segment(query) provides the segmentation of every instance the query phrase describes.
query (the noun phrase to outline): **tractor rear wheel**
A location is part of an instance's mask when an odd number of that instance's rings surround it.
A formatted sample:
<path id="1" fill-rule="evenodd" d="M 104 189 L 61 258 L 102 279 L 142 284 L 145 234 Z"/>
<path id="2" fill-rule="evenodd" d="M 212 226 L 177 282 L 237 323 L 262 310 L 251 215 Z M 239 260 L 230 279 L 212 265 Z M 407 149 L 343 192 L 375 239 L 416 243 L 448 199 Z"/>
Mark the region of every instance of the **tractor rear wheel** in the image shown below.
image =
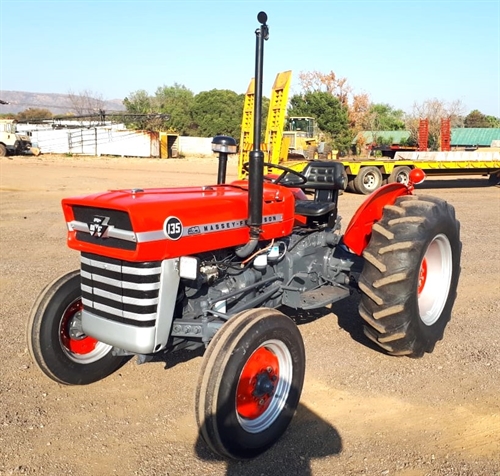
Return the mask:
<path id="1" fill-rule="evenodd" d="M 202 437 L 213 451 L 225 457 L 236 459 L 246 459 L 254 457 L 269 449 L 285 432 L 299 403 L 305 372 L 305 352 L 301 335 L 295 323 L 285 315 L 274 309 L 260 308 L 245 311 L 231 318 L 217 333 L 208 347 L 202 365 L 196 393 L 196 418 Z"/>
<path id="2" fill-rule="evenodd" d="M 456 219 L 454 208 L 443 200 L 433 197 L 404 196 L 397 199 L 394 205 L 385 207 L 380 221 L 374 224 L 370 241 L 362 256 L 366 260 L 358 283 L 362 294 L 358 312 L 366 322 L 365 335 L 390 354 L 420 357 L 433 351 L 436 342 L 442 339 L 445 328 L 451 317 L 451 312 L 456 296 L 460 267 L 461 242 L 459 236 L 459 223 Z"/>
<path id="3" fill-rule="evenodd" d="M 84 334 L 81 328 L 81 317 L 82 305 L 80 283 L 80 271 L 76 270 L 62 276 L 51 283 L 41 292 L 31 311 L 27 329 L 28 348 L 34 362 L 47 376 L 58 383 L 70 385 L 81 385 L 93 383 L 106 377 L 119 368 L 128 358 L 112 355 L 112 347 Z"/>
<path id="4" fill-rule="evenodd" d="M 0 157 L 4 157 L 8 155 L 6 146 L 5 145 L 0 143 Z"/>

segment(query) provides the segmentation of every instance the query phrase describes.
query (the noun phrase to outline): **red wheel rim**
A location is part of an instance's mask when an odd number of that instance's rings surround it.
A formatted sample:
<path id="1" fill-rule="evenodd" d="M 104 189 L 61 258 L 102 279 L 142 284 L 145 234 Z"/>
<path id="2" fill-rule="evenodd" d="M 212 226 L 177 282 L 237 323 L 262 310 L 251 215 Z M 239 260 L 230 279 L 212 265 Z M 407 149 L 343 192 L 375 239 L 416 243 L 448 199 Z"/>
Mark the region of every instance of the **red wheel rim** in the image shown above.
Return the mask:
<path id="1" fill-rule="evenodd" d="M 237 388 L 236 409 L 240 416 L 247 419 L 255 419 L 262 415 L 268 408 L 279 380 L 279 364 L 278 357 L 272 352 L 264 347 L 260 347 L 252 354 L 246 363 L 241 373 Z"/>
<path id="2" fill-rule="evenodd" d="M 70 327 L 74 317 L 77 313 L 82 311 L 83 307 L 81 299 L 78 299 L 67 308 L 62 319 L 60 329 L 60 338 L 62 343 L 67 350 L 72 353 L 82 355 L 88 354 L 94 351 L 98 342 L 96 339 L 82 334 L 82 338 L 72 338 L 70 334 Z"/>
<path id="3" fill-rule="evenodd" d="M 420 295 L 423 290 L 424 289 L 427 278 L 428 267 L 426 258 L 424 256 L 420 269 L 418 281 L 418 295 Z"/>

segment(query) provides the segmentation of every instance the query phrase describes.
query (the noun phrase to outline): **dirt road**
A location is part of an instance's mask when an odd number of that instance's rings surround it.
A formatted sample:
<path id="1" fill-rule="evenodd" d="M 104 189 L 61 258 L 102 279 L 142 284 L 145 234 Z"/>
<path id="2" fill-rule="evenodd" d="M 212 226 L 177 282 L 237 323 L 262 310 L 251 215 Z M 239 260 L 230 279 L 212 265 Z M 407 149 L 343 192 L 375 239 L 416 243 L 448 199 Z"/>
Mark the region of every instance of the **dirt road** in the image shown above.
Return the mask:
<path id="1" fill-rule="evenodd" d="M 463 247 L 461 280 L 452 319 L 434 353 L 418 360 L 389 357 L 373 348 L 361 332 L 356 295 L 321 312 L 296 315 L 306 345 L 307 361 L 306 379 L 299 411 L 282 440 L 261 458 L 245 463 L 226 462 L 213 456 L 199 439 L 194 416 L 194 393 L 202 353 L 187 352 L 138 366 L 133 359 L 106 380 L 84 387 L 63 387 L 46 378 L 30 361 L 25 339 L 25 327 L 30 308 L 42 288 L 56 277 L 79 266 L 79 255 L 65 247 L 65 225 L 60 206 L 61 197 L 114 188 L 211 184 L 216 182 L 216 162 L 211 159 L 187 159 L 179 160 L 58 158 L 44 156 L 37 158 L 0 158 L 0 332 L 3 340 L 0 349 L 0 475 L 20 474 L 93 476 L 100 475 L 251 475 L 388 475 L 411 476 L 438 475 L 500 475 L 500 187 L 488 187 L 486 178 L 431 179 L 418 188 L 417 193 L 441 196 L 454 205 L 461 225 Z M 340 211 L 345 225 L 364 197 L 346 194 L 340 197 Z M 235 163 L 229 163 L 230 176 L 235 177 Z"/>

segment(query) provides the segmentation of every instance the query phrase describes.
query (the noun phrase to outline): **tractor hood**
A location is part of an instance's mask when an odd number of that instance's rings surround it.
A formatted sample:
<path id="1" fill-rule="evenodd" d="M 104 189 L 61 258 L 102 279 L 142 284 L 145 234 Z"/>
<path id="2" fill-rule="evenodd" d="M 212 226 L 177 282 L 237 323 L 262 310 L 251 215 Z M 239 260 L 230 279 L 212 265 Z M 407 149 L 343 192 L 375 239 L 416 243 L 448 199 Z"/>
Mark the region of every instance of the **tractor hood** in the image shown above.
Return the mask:
<path id="1" fill-rule="evenodd" d="M 245 244 L 249 240 L 248 215 L 248 181 L 239 181 L 231 184 L 183 188 L 133 189 L 111 191 L 81 197 L 67 198 L 61 201 L 68 229 L 68 247 L 81 251 L 131 261 L 154 261 Z M 292 230 L 294 218 L 294 198 L 291 190 L 272 184 L 264 184 L 262 239 L 271 239 L 288 235 Z"/>

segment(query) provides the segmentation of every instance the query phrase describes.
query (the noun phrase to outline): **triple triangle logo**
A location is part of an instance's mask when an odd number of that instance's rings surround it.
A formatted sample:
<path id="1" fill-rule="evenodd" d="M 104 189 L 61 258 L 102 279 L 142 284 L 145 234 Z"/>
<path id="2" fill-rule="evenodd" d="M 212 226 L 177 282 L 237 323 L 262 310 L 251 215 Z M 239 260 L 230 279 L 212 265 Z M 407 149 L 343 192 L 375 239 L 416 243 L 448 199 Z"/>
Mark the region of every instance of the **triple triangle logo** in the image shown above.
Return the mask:
<path id="1" fill-rule="evenodd" d="M 99 238 L 104 237 L 108 229 L 108 225 L 110 218 L 103 216 L 94 216 L 92 222 L 88 223 L 89 233 L 90 231 L 91 236 Z"/>

